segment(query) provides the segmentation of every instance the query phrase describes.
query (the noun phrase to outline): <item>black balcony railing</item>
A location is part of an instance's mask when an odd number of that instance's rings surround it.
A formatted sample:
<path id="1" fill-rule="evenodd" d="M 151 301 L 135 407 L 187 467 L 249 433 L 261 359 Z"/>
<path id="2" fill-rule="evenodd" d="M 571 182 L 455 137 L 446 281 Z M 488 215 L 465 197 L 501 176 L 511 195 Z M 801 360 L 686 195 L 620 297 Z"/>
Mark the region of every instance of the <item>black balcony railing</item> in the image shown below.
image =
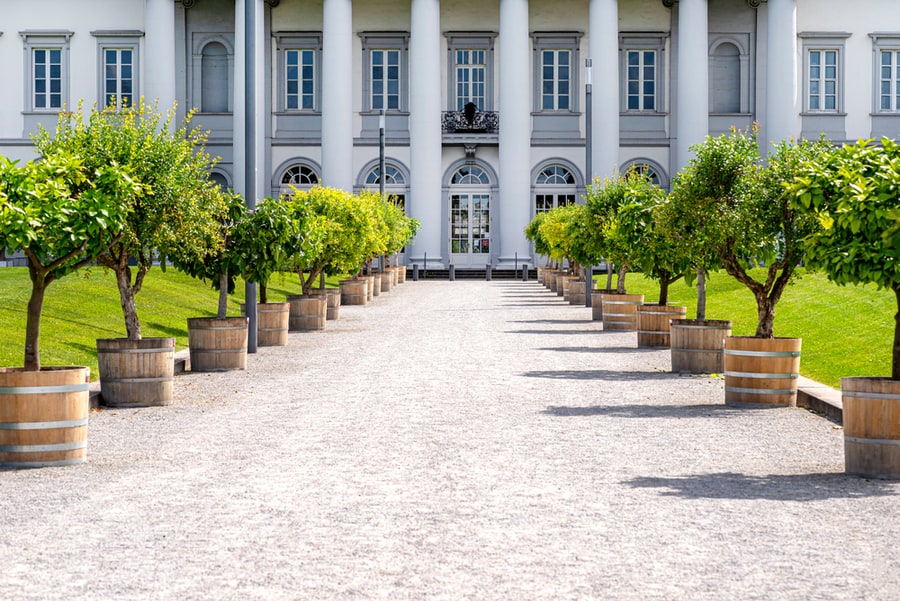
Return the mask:
<path id="1" fill-rule="evenodd" d="M 499 130 L 499 111 L 483 111 L 473 108 L 474 105 L 468 105 L 464 111 L 448 111 L 442 112 L 442 132 L 446 134 L 497 134 Z"/>

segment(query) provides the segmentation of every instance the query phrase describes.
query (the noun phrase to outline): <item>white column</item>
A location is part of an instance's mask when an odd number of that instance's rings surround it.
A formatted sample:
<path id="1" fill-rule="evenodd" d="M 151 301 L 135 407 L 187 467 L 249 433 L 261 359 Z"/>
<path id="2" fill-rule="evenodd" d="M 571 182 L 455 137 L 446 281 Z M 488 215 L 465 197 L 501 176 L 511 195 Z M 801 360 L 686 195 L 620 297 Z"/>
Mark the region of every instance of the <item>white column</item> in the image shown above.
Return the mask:
<path id="1" fill-rule="evenodd" d="M 144 96 L 148 102 L 158 101 L 160 110 L 164 112 L 172 107 L 176 99 L 175 72 L 175 5 L 173 0 L 145 0 L 145 33 Z"/>
<path id="2" fill-rule="evenodd" d="M 261 0 L 235 0 L 235 52 L 234 61 L 233 116 L 234 188 L 254 203 L 265 196 L 266 178 L 264 174 L 265 158 L 265 120 L 268 113 L 265 102 L 266 71 L 265 66 L 265 4 Z M 255 65 L 253 82 L 246 82 L 246 42 L 245 13 L 247 1 L 255 2 L 255 11 L 254 52 L 251 58 Z M 247 144 L 248 118 L 246 112 L 246 96 L 248 84 L 253 91 L 256 110 L 253 114 L 254 145 L 251 160 L 254 170 L 252 180 L 247 180 Z"/>
<path id="3" fill-rule="evenodd" d="M 492 239 L 495 251 L 499 242 L 499 268 L 513 268 L 516 255 L 519 263 L 530 262 L 530 249 L 523 233 L 531 218 L 531 118 L 532 88 L 530 74 L 531 47 L 529 33 L 529 19 L 528 0 L 500 0 L 499 65 L 499 99 L 500 121 L 499 144 L 499 203 L 494 204 L 492 220 L 495 234 L 499 231 L 499 239 Z"/>
<path id="4" fill-rule="evenodd" d="M 353 72 L 352 45 L 352 0 L 324 0 L 323 10 L 322 103 L 322 183 L 327 186 L 352 191 L 353 185 L 353 112 L 352 108 L 353 88 L 350 84 Z"/>
<path id="5" fill-rule="evenodd" d="M 766 54 L 767 58 L 766 85 L 767 123 L 761 124 L 766 133 L 766 148 L 771 148 L 770 144 L 793 137 L 798 138 L 800 134 L 800 104 L 797 62 L 798 58 L 797 41 L 797 9 L 796 0 L 769 0 L 767 19 L 768 26 Z"/>
<path id="6" fill-rule="evenodd" d="M 443 255 L 447 247 L 446 240 L 442 234 L 442 224 L 447 218 L 442 209 L 442 197 L 441 62 L 440 0 L 412 0 L 409 55 L 410 147 L 410 197 L 408 204 L 410 215 L 420 221 L 421 227 L 413 244 L 408 262 L 422 264 L 426 253 L 429 265 L 445 262 Z"/>
<path id="7" fill-rule="evenodd" d="M 592 87 L 592 158 L 591 173 L 585 174 L 589 183 L 595 177 L 605 178 L 618 172 L 620 137 L 620 85 L 618 39 L 618 0 L 590 0 L 589 9 L 589 54 L 593 64 L 592 71 L 592 79 L 594 83 Z"/>
<path id="8" fill-rule="evenodd" d="M 709 99 L 708 18 L 708 0 L 680 0 L 678 4 L 678 30 L 677 85 L 676 120 L 675 171 L 679 170 L 687 164 L 692 156 L 689 147 L 703 142 L 708 134 L 709 122 Z"/>

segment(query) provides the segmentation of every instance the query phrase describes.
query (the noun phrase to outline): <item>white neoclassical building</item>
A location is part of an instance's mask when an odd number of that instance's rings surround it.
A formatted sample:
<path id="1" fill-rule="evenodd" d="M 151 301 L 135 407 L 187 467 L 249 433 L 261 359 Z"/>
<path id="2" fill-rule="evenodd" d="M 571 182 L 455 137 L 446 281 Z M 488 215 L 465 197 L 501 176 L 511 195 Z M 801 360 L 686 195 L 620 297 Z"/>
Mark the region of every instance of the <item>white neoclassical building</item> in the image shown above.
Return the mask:
<path id="1" fill-rule="evenodd" d="M 531 249 L 522 232 L 535 212 L 577 201 L 586 183 L 638 164 L 665 186 L 690 157 L 689 147 L 708 136 L 759 121 L 764 144 L 790 137 L 826 135 L 835 141 L 897 135 L 900 124 L 900 1 L 890 0 L 339 0 L 8 0 L 0 18 L 0 77 L 5 84 L 0 105 L 0 154 L 23 159 L 34 157 L 30 136 L 41 124 L 51 129 L 61 108 L 141 97 L 196 111 L 195 123 L 210 131 L 209 152 L 221 157 L 213 177 L 254 198 L 317 183 L 351 190 L 384 188 L 402 199 L 409 214 L 423 227 L 404 257 L 408 263 L 453 264 L 459 268 L 505 267 L 531 260 Z M 379 161 L 381 126 L 385 143 L 384 174 Z"/>

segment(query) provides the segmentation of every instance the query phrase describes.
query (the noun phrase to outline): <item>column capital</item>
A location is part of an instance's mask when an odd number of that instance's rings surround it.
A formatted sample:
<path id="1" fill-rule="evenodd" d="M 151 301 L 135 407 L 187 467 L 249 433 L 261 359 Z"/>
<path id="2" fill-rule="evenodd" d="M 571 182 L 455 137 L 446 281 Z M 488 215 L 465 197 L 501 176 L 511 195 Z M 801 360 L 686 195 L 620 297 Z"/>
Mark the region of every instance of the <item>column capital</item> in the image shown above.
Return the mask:
<path id="1" fill-rule="evenodd" d="M 761 6 L 763 0 L 745 0 L 748 6 L 752 8 L 757 8 Z M 664 6 L 670 8 L 674 6 L 678 0 L 661 0 Z"/>

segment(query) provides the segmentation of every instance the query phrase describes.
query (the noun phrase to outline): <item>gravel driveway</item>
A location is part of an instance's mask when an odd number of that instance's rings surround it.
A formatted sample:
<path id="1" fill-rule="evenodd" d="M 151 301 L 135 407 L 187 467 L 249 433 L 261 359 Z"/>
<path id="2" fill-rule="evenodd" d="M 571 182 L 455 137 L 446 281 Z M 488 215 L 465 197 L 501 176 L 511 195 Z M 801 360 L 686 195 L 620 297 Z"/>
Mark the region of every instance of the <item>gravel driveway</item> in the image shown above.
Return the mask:
<path id="1" fill-rule="evenodd" d="M 0 473 L 0 599 L 113 600 L 530 599 L 701 600 L 799 599 L 900 600 L 900 484 L 844 476 L 841 429 L 804 409 L 747 410 L 724 407 L 722 379 L 669 374 L 669 350 L 636 349 L 634 333 L 602 332 L 587 308 L 571 306 L 533 281 L 409 281 L 363 307 L 345 306 L 324 333 L 292 333 L 287 347 L 261 348 L 242 373 L 188 374 L 176 378 L 175 403 L 169 407 L 96 411 L 91 416 L 87 465 Z"/>

